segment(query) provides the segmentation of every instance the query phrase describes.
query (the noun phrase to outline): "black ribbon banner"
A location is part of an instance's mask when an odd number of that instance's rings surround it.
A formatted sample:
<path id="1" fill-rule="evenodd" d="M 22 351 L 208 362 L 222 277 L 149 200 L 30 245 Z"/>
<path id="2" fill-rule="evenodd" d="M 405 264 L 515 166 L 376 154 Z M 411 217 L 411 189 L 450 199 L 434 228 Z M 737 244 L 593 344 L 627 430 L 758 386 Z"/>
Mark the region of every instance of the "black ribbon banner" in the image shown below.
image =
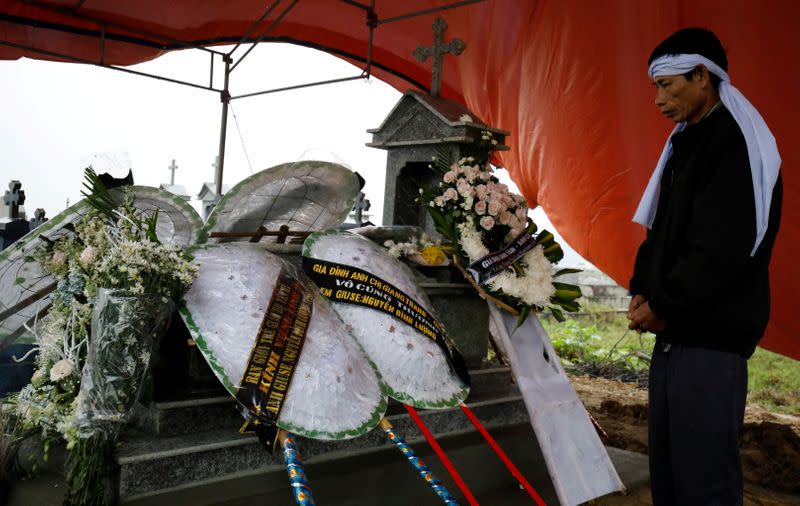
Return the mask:
<path id="1" fill-rule="evenodd" d="M 473 276 L 480 285 L 484 285 L 492 279 L 507 269 L 515 262 L 537 245 L 535 238 L 529 232 L 525 231 L 518 235 L 505 249 L 491 253 L 470 264 L 467 269 Z"/>
<path id="2" fill-rule="evenodd" d="M 279 275 L 244 372 L 236 393 L 236 399 L 252 415 L 256 416 L 256 421 L 252 422 L 260 439 L 268 447 L 274 443 L 273 433 L 277 435 L 275 424 L 278 419 L 300 356 L 312 312 L 313 292 L 304 289 L 302 282 L 290 276 L 282 269 Z"/>
<path id="3" fill-rule="evenodd" d="M 411 297 L 391 284 L 367 271 L 355 267 L 303 256 L 303 267 L 307 274 L 320 288 L 321 293 L 334 302 L 341 302 L 363 306 L 389 314 L 433 340 L 443 351 L 448 361 L 459 377 L 466 385 L 470 385 L 469 375 L 463 358 L 444 331 L 442 324 Z"/>

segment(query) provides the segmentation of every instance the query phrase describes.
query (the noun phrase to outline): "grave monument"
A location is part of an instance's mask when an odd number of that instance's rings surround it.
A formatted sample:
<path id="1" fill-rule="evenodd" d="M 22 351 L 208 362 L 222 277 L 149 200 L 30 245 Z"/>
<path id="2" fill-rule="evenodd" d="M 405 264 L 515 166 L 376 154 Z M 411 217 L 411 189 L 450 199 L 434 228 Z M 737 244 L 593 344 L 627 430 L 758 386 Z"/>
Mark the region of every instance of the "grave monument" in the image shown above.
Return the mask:
<path id="1" fill-rule="evenodd" d="M 22 185 L 20 181 L 16 180 L 11 180 L 8 186 L 10 188 L 5 192 L 0 210 L 0 250 L 7 248 L 17 240 L 22 237 L 30 231 L 30 223 L 27 221 L 23 205 L 25 201 L 25 192 L 21 189 Z"/>

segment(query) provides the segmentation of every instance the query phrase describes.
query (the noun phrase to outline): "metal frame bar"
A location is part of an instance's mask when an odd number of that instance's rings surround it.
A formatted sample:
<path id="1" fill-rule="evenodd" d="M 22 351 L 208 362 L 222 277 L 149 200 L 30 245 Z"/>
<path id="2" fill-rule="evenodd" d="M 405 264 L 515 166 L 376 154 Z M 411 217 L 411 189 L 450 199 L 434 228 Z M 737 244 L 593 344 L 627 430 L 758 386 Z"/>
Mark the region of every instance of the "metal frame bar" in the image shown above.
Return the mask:
<path id="1" fill-rule="evenodd" d="M 378 25 L 387 24 L 433 13 L 483 2 L 487 0 L 462 0 L 454 3 L 434 8 L 411 12 L 407 14 L 397 16 L 377 21 Z"/>
<path id="2" fill-rule="evenodd" d="M 230 73 L 247 57 L 260 42 L 264 40 L 268 33 L 295 7 L 299 0 L 293 0 L 291 4 L 269 25 L 265 31 L 261 33 L 247 50 L 236 62 L 230 69 Z M 276 0 L 276 6 L 280 1 L 282 0 Z"/>
<path id="3" fill-rule="evenodd" d="M 91 65 L 141 76 L 165 81 L 192 87 L 209 91 L 221 92 L 221 90 L 189 82 L 134 70 L 119 66 L 111 65 L 68 55 L 40 49 L 10 42 L 0 40 L 0 45 L 11 47 L 34 53 L 78 63 Z"/>
<path id="4" fill-rule="evenodd" d="M 482 0 L 463 0 L 439 7 L 417 11 L 381 20 L 375 12 L 375 0 L 370 0 L 369 5 L 353 0 L 339 0 L 345 4 L 365 11 L 369 30 L 365 67 L 360 75 L 289 86 L 239 95 L 232 98 L 229 91 L 230 74 L 300 1 L 293 0 L 281 13 L 252 43 L 245 53 L 233 63 L 233 54 L 283 0 L 274 0 L 258 20 L 253 23 L 228 53 L 213 50 L 199 44 L 169 37 L 83 14 L 78 12 L 85 0 L 78 0 L 74 7 L 55 6 L 35 0 L 23 0 L 26 4 L 73 18 L 94 23 L 100 26 L 100 58 L 98 62 L 0 40 L 0 44 L 34 53 L 74 62 L 87 64 L 220 93 L 222 112 L 220 129 L 219 162 L 216 168 L 215 178 L 217 199 L 221 198 L 229 104 L 231 100 L 367 78 L 371 76 L 374 31 L 378 26 L 486 1 Z M 177 47 L 202 50 L 210 54 L 209 86 L 205 86 L 180 80 L 133 70 L 105 63 L 105 46 L 108 27 L 172 44 Z M 225 65 L 223 89 L 213 88 L 214 55 L 220 56 Z M 66 26 L 58 27 L 54 24 L 47 26 L 36 24 L 34 20 L 20 19 L 18 23 L 28 22 L 40 28 L 74 33 L 85 36 L 93 36 L 91 30 L 70 29 Z M 159 48 L 155 42 L 144 40 L 137 41 L 131 37 L 112 33 L 110 38 L 123 42 Z M 162 51 L 169 48 L 165 45 L 161 45 Z M 351 59 L 361 59 L 356 56 L 350 55 Z"/>
<path id="5" fill-rule="evenodd" d="M 297 85 L 292 85 L 284 87 L 233 96 L 229 99 L 233 100 L 268 94 L 285 91 L 289 91 L 299 89 L 343 82 L 361 79 L 366 79 L 368 76 L 365 72 L 356 76 L 346 77 L 301 84 Z"/>
<path id="6" fill-rule="evenodd" d="M 374 8 L 374 1 L 370 3 L 373 5 L 369 6 L 361 3 L 356 0 L 340 0 L 341 2 L 354 7 L 362 9 L 367 11 L 375 9 Z"/>
<path id="7" fill-rule="evenodd" d="M 281 0 L 275 0 L 272 5 L 268 7 L 264 14 L 255 22 L 251 26 L 244 34 L 240 39 L 240 40 L 235 46 L 235 47 L 228 52 L 228 56 L 232 56 L 233 54 L 255 30 L 274 9 L 279 4 Z"/>

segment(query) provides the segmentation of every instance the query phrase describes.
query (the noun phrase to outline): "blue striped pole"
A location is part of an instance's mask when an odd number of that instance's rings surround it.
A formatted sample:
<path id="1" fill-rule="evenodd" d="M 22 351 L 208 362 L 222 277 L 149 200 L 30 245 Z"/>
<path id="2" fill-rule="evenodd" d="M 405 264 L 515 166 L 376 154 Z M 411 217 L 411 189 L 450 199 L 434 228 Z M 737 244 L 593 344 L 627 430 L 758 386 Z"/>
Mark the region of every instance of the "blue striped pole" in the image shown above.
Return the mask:
<path id="1" fill-rule="evenodd" d="M 393 442 L 407 458 L 409 462 L 446 505 L 459 506 L 456 501 L 420 458 L 417 457 L 413 450 L 400 435 L 395 432 L 391 424 L 386 419 L 382 419 L 380 425 L 389 440 Z"/>
<path id="2" fill-rule="evenodd" d="M 299 506 L 316 506 L 310 487 L 309 487 L 299 450 L 296 444 L 294 435 L 281 430 L 278 435 L 281 444 L 283 456 L 296 504 Z"/>

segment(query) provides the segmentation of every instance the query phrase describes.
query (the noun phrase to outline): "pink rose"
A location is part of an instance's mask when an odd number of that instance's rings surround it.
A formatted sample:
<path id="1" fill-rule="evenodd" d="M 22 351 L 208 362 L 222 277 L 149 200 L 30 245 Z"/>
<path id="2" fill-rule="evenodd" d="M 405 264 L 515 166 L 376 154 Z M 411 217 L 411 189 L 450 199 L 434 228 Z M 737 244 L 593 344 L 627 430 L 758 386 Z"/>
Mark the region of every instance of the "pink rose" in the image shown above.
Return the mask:
<path id="1" fill-rule="evenodd" d="M 456 178 L 456 172 L 451 170 L 444 174 L 443 179 L 444 182 L 449 184 L 450 183 L 454 182 Z"/>
<path id="2" fill-rule="evenodd" d="M 445 202 L 444 198 L 442 196 L 438 196 L 434 198 L 434 204 L 439 207 L 443 207 Z"/>
<path id="3" fill-rule="evenodd" d="M 516 221 L 516 217 L 511 213 L 507 211 L 500 213 L 499 220 L 502 225 L 509 225 L 512 220 Z"/>
<path id="4" fill-rule="evenodd" d="M 475 205 L 474 210 L 475 208 L 475 212 L 479 215 L 483 215 L 485 214 L 487 209 L 487 205 L 485 200 L 479 200 Z"/>
<path id="5" fill-rule="evenodd" d="M 497 214 L 501 212 L 503 206 L 502 205 L 499 200 L 494 199 L 489 202 L 488 209 L 488 211 L 490 215 L 494 216 L 499 215 Z"/>
<path id="6" fill-rule="evenodd" d="M 515 213 L 517 217 L 520 221 L 526 221 L 527 217 L 527 209 L 523 207 L 518 207 L 515 212 Z"/>
<path id="7" fill-rule="evenodd" d="M 481 227 L 482 227 L 487 230 L 491 230 L 494 226 L 495 224 L 495 220 L 490 216 L 485 216 L 481 218 L 480 223 Z"/>
<path id="8" fill-rule="evenodd" d="M 470 195 L 472 192 L 472 188 L 465 178 L 459 178 L 456 186 L 458 193 L 464 196 Z"/>
<path id="9" fill-rule="evenodd" d="M 479 199 L 486 200 L 487 196 L 487 190 L 486 185 L 481 184 L 476 187 L 476 194 Z"/>
<path id="10" fill-rule="evenodd" d="M 457 199 L 458 198 L 458 194 L 455 189 L 451 188 L 448 188 L 444 193 L 443 195 L 444 201 L 453 200 Z"/>

